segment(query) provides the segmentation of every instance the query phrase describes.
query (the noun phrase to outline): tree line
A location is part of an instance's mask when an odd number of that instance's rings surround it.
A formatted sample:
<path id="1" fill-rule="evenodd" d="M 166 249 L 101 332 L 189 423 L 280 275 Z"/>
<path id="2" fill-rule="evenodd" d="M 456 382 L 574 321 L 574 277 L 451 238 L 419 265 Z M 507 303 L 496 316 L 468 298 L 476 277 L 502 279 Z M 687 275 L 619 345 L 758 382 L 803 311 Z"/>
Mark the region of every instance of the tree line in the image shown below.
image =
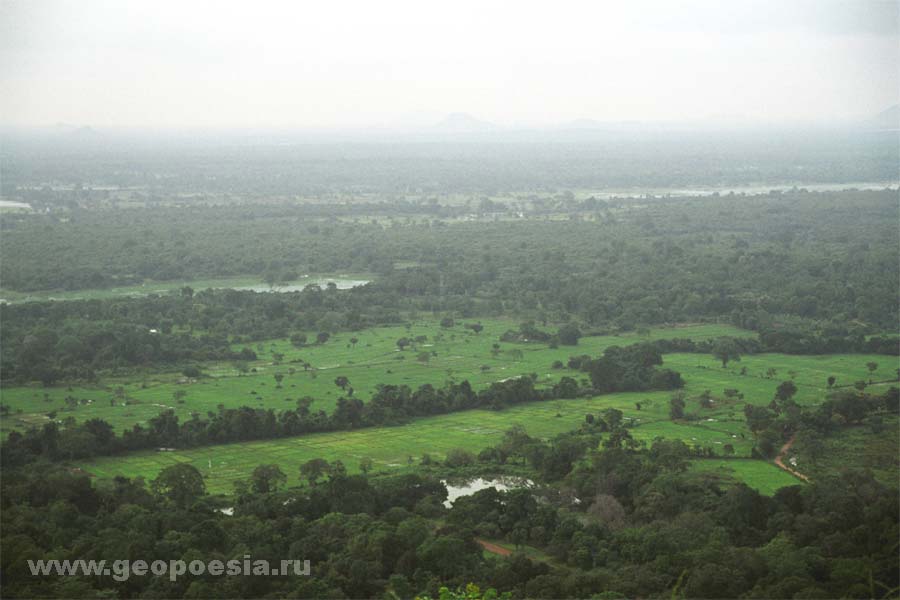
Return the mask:
<path id="1" fill-rule="evenodd" d="M 215 360 L 251 361 L 258 358 L 251 345 L 260 340 L 290 338 L 294 344 L 326 343 L 331 333 L 401 323 L 411 312 L 401 313 L 398 306 L 410 308 L 395 294 L 376 284 L 350 290 L 324 289 L 312 286 L 300 292 L 280 294 L 210 289 L 195 293 L 190 287 L 168 295 L 135 298 L 0 305 L 0 379 L 5 382 L 42 381 L 46 386 L 58 381 L 95 380 L 99 371 L 122 368 L 176 366 Z M 781 352 L 791 354 L 818 354 L 858 352 L 898 355 L 900 342 L 896 336 L 870 335 L 841 325 L 824 327 L 806 322 L 790 322 L 781 326 L 757 324 L 758 338 L 737 338 L 727 341 L 737 355 L 764 352 Z M 502 341 L 542 341 L 552 344 L 575 345 L 582 335 L 606 333 L 610 330 L 567 323 L 554 335 L 541 330 L 530 320 L 518 330 L 503 334 Z M 661 352 L 713 352 L 713 342 L 681 339 L 652 341 Z M 469 316 L 480 312 L 473 303 L 451 314 Z M 308 340 L 304 331 L 319 331 L 315 340 Z M 444 319 L 453 324 L 452 316 Z"/>
<path id="2" fill-rule="evenodd" d="M 379 385 L 367 403 L 355 397 L 340 397 L 332 413 L 310 410 L 313 399 L 307 397 L 297 400 L 297 408 L 280 411 L 247 407 L 233 408 L 220 407 L 218 412 L 209 411 L 205 417 L 196 412 L 191 419 L 181 422 L 173 410 L 167 410 L 150 419 L 147 425 L 136 424 L 118 435 L 106 421 L 94 418 L 62 429 L 54 420 L 22 433 L 12 431 L 0 448 L 0 454 L 5 464 L 24 464 L 42 457 L 51 460 L 77 459 L 153 448 L 186 447 L 293 436 L 309 433 L 401 424 L 412 418 L 480 408 L 500 410 L 516 404 L 624 391 L 674 389 L 685 385 L 677 371 L 659 368 L 663 357 L 651 347 L 637 345 L 623 348 L 610 347 L 598 358 L 581 366 L 589 374 L 592 388 L 581 388 L 572 377 L 564 377 L 554 386 L 544 389 L 535 387 L 536 375 L 523 376 L 493 383 L 485 389 L 475 392 L 467 380 L 438 387 L 426 384 L 413 391 L 406 385 Z"/>
<path id="3" fill-rule="evenodd" d="M 81 211 L 74 215 L 32 214 L 5 218 L 0 250 L 5 258 L 3 287 L 16 290 L 85 289 L 152 280 L 180 280 L 232 276 L 253 276 L 278 283 L 308 273 L 368 272 L 376 274 L 374 285 L 392 310 L 479 311 L 479 315 L 509 314 L 564 323 L 572 315 L 592 327 L 633 328 L 642 325 L 724 318 L 751 330 L 770 329 L 795 320 L 809 327 L 841 327 L 867 335 L 893 330 L 898 319 L 898 275 L 895 267 L 898 209 L 894 190 L 648 200 L 609 203 L 565 221 L 530 219 L 492 222 L 398 221 L 388 224 L 378 220 L 318 220 L 306 214 L 303 205 Z"/>

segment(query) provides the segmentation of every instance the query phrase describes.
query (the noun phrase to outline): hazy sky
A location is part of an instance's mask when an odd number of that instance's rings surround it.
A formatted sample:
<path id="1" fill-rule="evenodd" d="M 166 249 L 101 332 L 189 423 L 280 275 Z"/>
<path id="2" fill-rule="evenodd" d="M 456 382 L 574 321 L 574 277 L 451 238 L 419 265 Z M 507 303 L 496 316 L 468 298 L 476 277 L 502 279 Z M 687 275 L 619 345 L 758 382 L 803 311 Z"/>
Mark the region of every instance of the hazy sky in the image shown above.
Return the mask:
<path id="1" fill-rule="evenodd" d="M 672 120 L 734 117 L 767 119 L 844 119 L 873 115 L 898 101 L 898 1 L 863 0 L 549 1 L 324 1 L 312 2 L 156 0 L 0 0 L 0 123 L 7 125 L 47 125 L 59 122 L 98 127 L 379 127 L 432 123 L 451 112 L 464 112 L 505 125 L 539 125 L 581 118 L 604 120 Z"/>

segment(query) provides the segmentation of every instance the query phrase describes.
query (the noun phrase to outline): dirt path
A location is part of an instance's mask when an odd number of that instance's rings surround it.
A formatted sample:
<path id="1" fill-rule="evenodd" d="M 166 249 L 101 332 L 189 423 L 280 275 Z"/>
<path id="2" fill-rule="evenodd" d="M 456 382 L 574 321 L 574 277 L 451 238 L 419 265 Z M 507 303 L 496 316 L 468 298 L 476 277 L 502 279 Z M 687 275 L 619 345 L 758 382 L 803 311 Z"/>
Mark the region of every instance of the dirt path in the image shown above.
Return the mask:
<path id="1" fill-rule="evenodd" d="M 796 435 L 792 435 L 792 437 L 783 445 L 774 461 L 778 467 L 792 475 L 808 483 L 811 482 L 810 478 L 804 475 L 784 464 L 783 459 L 790 448 L 791 448 L 795 441 Z"/>
<path id="2" fill-rule="evenodd" d="M 513 553 L 509 550 L 500 546 L 484 540 L 478 539 L 476 540 L 486 551 L 503 556 L 508 556 Z"/>

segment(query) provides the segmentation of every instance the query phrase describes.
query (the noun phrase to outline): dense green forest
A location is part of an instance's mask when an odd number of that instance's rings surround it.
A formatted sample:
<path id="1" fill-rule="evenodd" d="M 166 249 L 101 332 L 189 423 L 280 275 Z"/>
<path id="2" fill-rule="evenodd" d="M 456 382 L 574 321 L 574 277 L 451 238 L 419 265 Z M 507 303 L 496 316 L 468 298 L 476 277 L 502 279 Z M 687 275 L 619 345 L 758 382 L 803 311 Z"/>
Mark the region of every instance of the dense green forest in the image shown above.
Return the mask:
<path id="1" fill-rule="evenodd" d="M 222 500 L 205 495 L 201 475 L 189 465 L 172 466 L 151 483 L 123 478 L 94 484 L 84 475 L 50 465 L 5 475 L 2 482 L 4 595 L 8 597 L 278 597 L 410 597 L 474 583 L 521 597 L 602 597 L 781 598 L 894 597 L 897 588 L 896 549 L 899 505 L 896 492 L 863 474 L 843 474 L 805 486 L 787 486 L 768 498 L 743 485 L 724 490 L 713 481 L 687 473 L 687 448 L 683 443 L 659 441 L 644 451 L 605 443 L 603 450 L 591 450 L 603 436 L 584 429 L 544 443 L 515 430 L 508 432 L 501 450 L 509 456 L 540 455 L 558 483 L 506 492 L 486 488 L 445 508 L 446 488 L 437 478 L 465 470 L 465 461 L 423 467 L 421 475 L 385 476 L 347 475 L 340 464 L 303 464 L 306 485 L 285 488 L 286 473 L 262 464 L 231 499 L 233 514 L 221 513 Z M 112 554 L 134 560 L 217 559 L 224 561 L 249 554 L 258 559 L 303 558 L 315 563 L 311 577 L 269 577 L 133 577 L 125 582 L 95 576 L 30 578 L 25 560 L 46 557 L 101 560 Z M 513 539 L 517 551 L 507 558 L 485 554 L 479 539 Z"/>
<path id="2" fill-rule="evenodd" d="M 570 213 L 563 207 L 561 221 L 526 218 L 493 222 L 407 222 L 329 221 L 306 216 L 304 206 L 289 207 L 144 209 L 112 211 L 81 211 L 4 217 L 3 224 L 4 287 L 21 290 L 94 288 L 130 282 L 251 274 L 287 282 L 304 273 L 352 271 L 378 273 L 378 287 L 389 294 L 424 298 L 419 307 L 452 309 L 480 299 L 493 311 L 540 310 L 548 314 L 568 312 L 593 323 L 640 324 L 744 313 L 749 323 L 764 322 L 770 314 L 861 323 L 886 328 L 897 322 L 895 257 L 898 211 L 895 191 L 880 192 L 787 193 L 774 195 L 591 203 L 592 208 Z"/>

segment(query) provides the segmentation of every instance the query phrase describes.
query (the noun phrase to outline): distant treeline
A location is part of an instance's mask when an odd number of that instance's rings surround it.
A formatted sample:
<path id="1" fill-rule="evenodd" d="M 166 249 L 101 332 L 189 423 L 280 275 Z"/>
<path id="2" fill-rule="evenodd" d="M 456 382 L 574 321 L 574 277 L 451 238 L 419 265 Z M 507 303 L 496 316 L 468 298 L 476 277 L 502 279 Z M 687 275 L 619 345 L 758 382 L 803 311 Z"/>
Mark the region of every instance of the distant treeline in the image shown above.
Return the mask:
<path id="1" fill-rule="evenodd" d="M 367 403 L 353 397 L 339 399 L 331 414 L 310 411 L 311 398 L 299 398 L 296 409 L 278 411 L 245 407 L 225 408 L 181 422 L 172 410 L 165 411 L 150 420 L 147 427 L 137 424 L 118 437 L 110 424 L 100 419 L 94 419 L 62 429 L 53 421 L 24 433 L 12 432 L 1 447 L 3 464 L 18 465 L 43 457 L 52 460 L 87 458 L 91 456 L 162 447 L 188 447 L 300 435 L 308 433 L 400 424 L 412 418 L 478 408 L 501 410 L 515 404 L 623 391 L 675 389 L 685 385 L 677 372 L 656 367 L 662 364 L 662 356 L 650 346 L 637 345 L 624 348 L 611 347 L 598 359 L 586 362 L 582 367 L 589 375 L 592 388 L 581 388 L 571 377 L 564 377 L 550 389 L 536 389 L 534 376 L 525 376 L 493 383 L 486 389 L 475 392 L 467 381 L 447 384 L 439 388 L 426 384 L 414 391 L 406 386 L 380 385 Z"/>
<path id="2" fill-rule="evenodd" d="M 379 325 L 397 324 L 402 321 L 393 296 L 368 287 L 344 291 L 311 287 L 301 292 L 285 294 L 257 293 L 251 291 L 207 290 L 195 293 L 189 287 L 170 295 L 125 299 L 87 300 L 0 305 L 0 375 L 4 381 L 38 380 L 48 384 L 61 379 L 94 379 L 96 370 L 124 367 L 172 365 L 213 360 L 256 360 L 256 353 L 250 347 L 234 350 L 233 345 L 274 338 L 286 338 L 296 331 L 326 331 L 357 330 Z"/>
<path id="3" fill-rule="evenodd" d="M 812 331 L 768 331 L 760 331 L 757 338 L 745 337 L 729 337 L 698 341 L 685 338 L 664 339 L 644 342 L 664 354 L 681 352 L 686 353 L 713 353 L 717 345 L 725 338 L 740 354 L 753 354 L 769 352 L 802 355 L 822 355 L 840 353 L 866 353 L 900 356 L 900 338 L 893 336 L 872 336 L 868 338 L 860 335 L 825 335 Z"/>
<path id="4" fill-rule="evenodd" d="M 201 204 L 209 202 L 251 202 L 258 199 L 310 197 L 340 201 L 349 196 L 435 196 L 541 192 L 568 189 L 684 188 L 770 184 L 801 181 L 816 183 L 896 180 L 897 150 L 896 137 L 892 131 L 837 131 L 803 130 L 778 134 L 732 130 L 713 132 L 651 131 L 615 126 L 596 129 L 480 135 L 417 135 L 410 138 L 314 140 L 288 133 L 261 139 L 211 137 L 176 143 L 104 132 L 93 140 L 73 140 L 63 134 L 41 140 L 5 132 L 3 196 L 51 206 L 73 203 L 92 207 L 115 195 L 115 187 L 129 188 L 124 200 L 131 202 Z"/>
<path id="5" fill-rule="evenodd" d="M 231 276 L 256 276 L 262 281 L 290 281 L 305 273 L 377 273 L 368 299 L 390 311 L 435 311 L 485 315 L 514 314 L 540 321 L 563 322 L 573 317 L 592 327 L 628 329 L 643 325 L 722 319 L 759 331 L 791 321 L 807 321 L 827 328 L 833 322 L 867 335 L 896 330 L 900 281 L 896 263 L 898 207 L 896 190 L 866 192 L 790 193 L 760 196 L 633 200 L 628 202 L 580 201 L 566 220 L 512 217 L 495 221 L 450 223 L 436 219 L 320 219 L 308 215 L 303 206 L 160 207 L 151 209 L 76 211 L 63 217 L 52 214 L 4 216 L 0 248 L 3 258 L 2 286 L 14 290 L 45 290 L 105 287 L 146 280 L 183 280 Z M 531 200 L 510 199 L 514 210 L 517 203 L 533 204 Z M 251 336 L 267 326 L 258 322 Z"/>
<path id="6" fill-rule="evenodd" d="M 398 307 L 416 308 L 378 284 L 347 290 L 309 288 L 300 292 L 277 294 L 229 290 L 207 290 L 196 293 L 188 288 L 173 294 L 140 298 L 68 301 L 0 305 L 0 379 L 5 382 L 40 381 L 48 385 L 58 381 L 95 380 L 97 371 L 127 367 L 177 366 L 212 360 L 252 361 L 257 358 L 251 343 L 268 339 L 286 339 L 296 332 L 315 331 L 326 333 L 361 330 L 368 327 L 400 324 L 404 319 Z M 896 355 L 900 352 L 898 337 L 864 335 L 860 330 L 829 323 L 825 328 L 811 321 L 796 321 L 777 329 L 754 323 L 759 330 L 758 339 L 736 337 L 733 342 L 741 353 L 780 352 L 792 354 L 873 353 Z M 714 342 L 677 339 L 652 342 L 659 352 L 711 352 Z M 452 314 L 470 316 L 486 304 L 462 300 Z M 577 343 L 578 329 L 560 342 Z M 572 326 L 559 329 L 564 335 Z"/>

